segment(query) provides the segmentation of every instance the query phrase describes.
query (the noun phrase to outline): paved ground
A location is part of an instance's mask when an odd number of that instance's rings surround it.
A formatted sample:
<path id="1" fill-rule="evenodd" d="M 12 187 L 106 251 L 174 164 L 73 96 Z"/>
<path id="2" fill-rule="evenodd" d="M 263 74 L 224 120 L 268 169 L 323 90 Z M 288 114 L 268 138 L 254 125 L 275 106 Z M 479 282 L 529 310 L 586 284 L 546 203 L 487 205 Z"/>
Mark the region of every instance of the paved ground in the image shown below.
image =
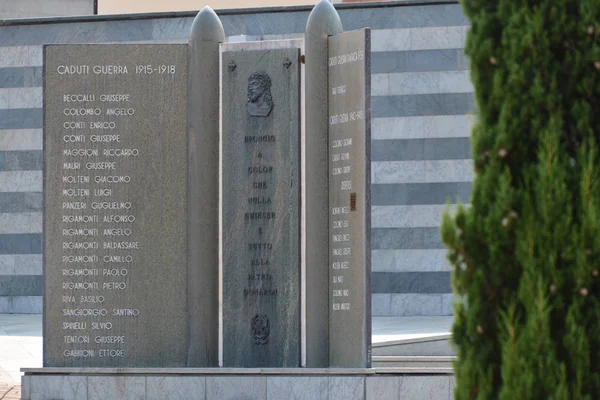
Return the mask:
<path id="1" fill-rule="evenodd" d="M 42 367 L 42 317 L 38 314 L 34 315 L 20 314 L 0 314 L 0 400 L 15 400 L 21 398 L 20 378 L 21 376 L 20 367 Z"/>
<path id="2" fill-rule="evenodd" d="M 42 366 L 42 316 L 38 314 L 0 314 L 0 400 L 16 400 L 21 398 L 20 380 L 21 376 L 20 368 L 25 367 L 37 368 Z M 435 336 L 449 333 L 453 317 L 374 317 L 372 327 L 373 343 L 378 343 L 390 341 L 408 340 L 425 336 Z"/>

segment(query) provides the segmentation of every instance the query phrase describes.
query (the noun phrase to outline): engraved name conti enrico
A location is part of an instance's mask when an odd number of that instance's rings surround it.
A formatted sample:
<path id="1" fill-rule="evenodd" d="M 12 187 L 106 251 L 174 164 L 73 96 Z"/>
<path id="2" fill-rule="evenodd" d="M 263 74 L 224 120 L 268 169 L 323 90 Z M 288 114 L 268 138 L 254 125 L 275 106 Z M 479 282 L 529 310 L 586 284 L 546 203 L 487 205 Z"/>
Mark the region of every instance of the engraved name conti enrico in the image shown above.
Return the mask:
<path id="1" fill-rule="evenodd" d="M 271 80 L 267 73 L 261 71 L 251 74 L 248 80 L 248 101 L 246 106 L 248 114 L 255 117 L 265 117 L 269 115 L 274 105 L 273 102 L 270 89 L 271 85 Z"/>

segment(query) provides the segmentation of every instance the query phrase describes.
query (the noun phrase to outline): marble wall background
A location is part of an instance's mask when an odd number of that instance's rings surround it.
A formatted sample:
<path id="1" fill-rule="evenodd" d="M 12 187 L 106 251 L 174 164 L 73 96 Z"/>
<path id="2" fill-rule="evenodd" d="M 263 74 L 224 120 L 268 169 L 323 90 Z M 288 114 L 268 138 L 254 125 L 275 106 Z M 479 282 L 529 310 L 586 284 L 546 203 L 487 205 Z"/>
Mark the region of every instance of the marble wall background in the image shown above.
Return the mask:
<path id="1" fill-rule="evenodd" d="M 468 62 L 463 52 L 468 24 L 460 6 L 453 1 L 432 4 L 388 3 L 383 7 L 360 4 L 340 6 L 339 11 L 345 30 L 372 27 L 372 224 L 373 316 L 451 315 L 450 267 L 447 263 L 439 232 L 440 216 L 447 201 L 468 203 L 473 177 L 469 138 L 474 100 L 468 74 Z M 0 313 L 39 313 L 42 309 L 42 269 L 41 244 L 43 196 L 42 191 L 42 45 L 53 43 L 158 42 L 186 42 L 195 13 L 150 14 L 144 19 L 119 19 L 115 17 L 67 18 L 34 23 L 0 23 Z M 302 36 L 311 7 L 285 9 L 239 13 L 229 9 L 220 13 L 227 37 L 245 35 L 266 39 Z"/>

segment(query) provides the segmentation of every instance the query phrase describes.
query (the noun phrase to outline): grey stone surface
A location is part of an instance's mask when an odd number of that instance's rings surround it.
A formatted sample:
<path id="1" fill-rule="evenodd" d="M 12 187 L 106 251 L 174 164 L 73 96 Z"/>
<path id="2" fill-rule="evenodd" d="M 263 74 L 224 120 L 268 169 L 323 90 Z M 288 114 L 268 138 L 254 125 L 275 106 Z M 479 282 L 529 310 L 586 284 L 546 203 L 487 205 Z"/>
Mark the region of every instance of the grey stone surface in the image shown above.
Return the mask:
<path id="1" fill-rule="evenodd" d="M 299 48 L 283 49 L 223 52 L 221 65 L 222 143 L 222 186 L 223 360 L 224 367 L 300 367 L 300 124 Z M 270 78 L 270 88 L 254 89 L 253 77 L 256 72 L 266 73 Z M 256 103 L 249 102 L 249 98 L 255 95 L 259 97 Z M 252 108 L 254 104 L 263 104 L 262 108 Z"/>
<path id="2" fill-rule="evenodd" d="M 428 4 L 402 4 L 402 2 L 396 2 L 396 7 L 391 7 L 387 6 L 378 8 L 369 8 L 361 9 L 359 13 L 357 9 L 340 9 L 339 13 L 346 30 L 351 30 L 358 29 L 368 26 L 379 29 L 387 29 L 399 27 L 407 28 L 418 27 L 429 27 L 463 25 L 467 25 L 468 21 L 464 15 L 459 4 L 426 5 Z"/>
<path id="3" fill-rule="evenodd" d="M 148 376 L 146 379 L 146 400 L 153 400 L 176 399 L 185 399 L 204 400 L 206 392 L 206 377 L 202 376 L 189 377 L 179 376 Z"/>
<path id="4" fill-rule="evenodd" d="M 29 150 L 42 150 L 42 129 L 16 129 L 14 130 L 0 130 L 0 150 L 6 151 Z"/>
<path id="5" fill-rule="evenodd" d="M 42 233 L 42 218 L 41 213 L 0 213 L 0 234 L 17 234 Z"/>
<path id="6" fill-rule="evenodd" d="M 462 49 L 442 49 L 440 50 L 393 51 L 374 52 L 372 55 L 372 73 L 393 73 L 410 72 L 433 71 L 449 71 L 465 69 L 462 59 L 466 57 Z"/>
<path id="7" fill-rule="evenodd" d="M 429 204 L 444 204 L 449 201 L 454 202 L 458 200 L 463 203 L 469 203 L 472 190 L 472 182 L 451 182 L 449 183 L 419 183 L 397 184 L 379 184 L 371 186 L 372 205 L 382 206 L 391 205 L 406 205 Z"/>
<path id="8" fill-rule="evenodd" d="M 119 399 L 122 400 L 142 400 L 146 399 L 146 377 L 142 376 L 123 376 L 115 375 L 108 378 L 100 376 L 89 376 L 87 379 L 87 400 L 94 400 Z"/>
<path id="9" fill-rule="evenodd" d="M 0 255 L 0 275 L 42 275 L 42 255 L 33 255 Z"/>
<path id="10" fill-rule="evenodd" d="M 0 213 L 32 212 L 37 211 L 41 211 L 43 206 L 43 197 L 42 193 L 30 192 L 0 192 Z"/>
<path id="11" fill-rule="evenodd" d="M 206 379 L 206 400 L 265 400 L 267 397 L 267 377 L 259 375 L 257 376 L 208 376 Z"/>
<path id="12" fill-rule="evenodd" d="M 305 166 L 303 171 L 305 190 L 305 244 L 306 286 L 311 288 L 310 295 L 306 297 L 306 367 L 329 367 L 329 315 L 322 310 L 329 310 L 329 242 L 328 151 L 328 110 L 323 105 L 328 103 L 328 36 L 341 33 L 343 29 L 340 18 L 331 3 L 321 0 L 312 10 L 307 22 L 305 37 L 305 98 L 309 100 L 305 101 Z"/>
<path id="13" fill-rule="evenodd" d="M 440 294 L 403 293 L 391 294 L 391 316 L 433 316 L 452 315 L 444 312 L 442 304 L 444 295 Z"/>
<path id="14" fill-rule="evenodd" d="M 372 250 L 373 264 L 373 271 L 380 272 L 402 272 L 451 271 L 452 267 L 447 260 L 447 250 L 443 249 L 411 249 L 407 250 Z"/>
<path id="15" fill-rule="evenodd" d="M 376 399 L 399 400 L 401 399 L 399 394 L 402 381 L 402 377 L 393 377 L 375 376 L 366 380 L 366 395 L 367 399 Z"/>
<path id="16" fill-rule="evenodd" d="M 285 376 L 269 376 L 267 379 L 267 400 L 279 400 L 283 399 L 306 400 L 329 400 L 328 385 L 328 377 L 324 376 L 303 376 L 299 377 Z"/>
<path id="17" fill-rule="evenodd" d="M 0 129 L 36 129 L 42 127 L 43 113 L 41 108 L 35 108 L 33 109 L 0 109 Z"/>
<path id="18" fill-rule="evenodd" d="M 0 192 L 41 192 L 43 187 L 42 171 L 0 171 Z"/>
<path id="19" fill-rule="evenodd" d="M 80 376 L 67 376 L 38 376 L 29 378 L 29 397 L 23 397 L 28 400 L 43 400 L 50 399 L 73 400 L 88 400 L 87 392 L 88 388 L 87 382 L 88 378 Z"/>
<path id="20" fill-rule="evenodd" d="M 0 152 L 0 170 L 41 170 L 43 162 L 43 155 L 42 151 L 35 150 L 37 151 L 20 151 Z"/>
<path id="21" fill-rule="evenodd" d="M 44 366 L 186 366 L 187 347 L 186 282 L 187 231 L 186 226 L 187 140 L 186 135 L 187 45 L 76 45 L 46 47 L 45 80 L 45 257 L 44 261 L 46 302 L 44 324 Z M 85 122 L 73 134 L 86 142 L 64 142 L 64 122 Z M 89 65 L 89 74 L 60 74 L 61 65 Z M 64 116 L 65 109 L 98 109 L 94 116 Z M 72 93 L 94 95 L 85 101 L 65 102 L 63 95 Z M 79 149 L 98 150 L 98 155 L 78 155 L 67 152 Z M 92 128 L 92 122 L 115 123 L 113 129 Z M 95 65 L 121 65 L 117 69 L 94 72 Z M 101 95 L 120 94 L 130 97 L 114 98 L 102 102 Z M 101 183 L 107 177 L 129 177 L 114 182 Z M 110 141 L 94 142 L 91 135 L 114 135 L 98 138 Z M 89 221 L 68 220 L 77 216 L 92 217 Z M 68 329 L 64 329 L 63 323 L 79 323 Z M 121 115 L 108 115 L 113 108 Z M 78 248 L 81 243 L 89 243 L 88 247 Z M 98 385 L 98 394 L 104 389 Z"/>
<path id="22" fill-rule="evenodd" d="M 412 51 L 406 53 L 406 72 L 427 71 L 440 71 L 463 70 L 467 70 L 468 64 L 464 62 L 467 58 L 462 48 L 458 49 L 447 49 Z M 393 71 L 396 72 L 403 72 L 401 71 Z"/>
<path id="23" fill-rule="evenodd" d="M 444 248 L 439 237 L 439 228 L 374 228 L 372 231 L 372 250 L 381 249 L 440 249 Z"/>
<path id="24" fill-rule="evenodd" d="M 42 64 L 42 46 L 43 40 L 38 40 L 35 46 L 14 46 L 0 47 L 0 67 L 40 67 Z M 0 36 L 4 36 L 4 34 L 12 35 L 3 29 L 0 32 Z M 25 27 L 21 27 L 21 31 L 33 31 Z"/>
<path id="25" fill-rule="evenodd" d="M 43 67 L 23 67 L 24 73 L 24 78 L 23 87 L 37 87 L 42 86 L 43 82 Z"/>
<path id="26" fill-rule="evenodd" d="M 466 159 L 471 158 L 470 151 L 470 143 L 468 138 L 441 138 L 439 139 L 376 140 L 372 141 L 372 161 L 420 160 L 436 160 L 459 159 Z"/>
<path id="27" fill-rule="evenodd" d="M 153 386 L 162 381 L 167 389 L 174 389 L 168 392 L 161 392 L 162 398 L 176 398 L 218 400 L 278 400 L 285 399 L 308 400 L 405 400 L 451 400 L 454 386 L 454 377 L 446 373 L 436 373 L 426 368 L 415 372 L 395 371 L 389 368 L 372 371 L 354 376 L 266 376 L 255 373 L 249 376 L 213 376 L 194 373 L 182 376 L 146 377 L 139 372 L 132 376 L 120 377 L 115 374 L 93 376 L 81 375 L 58 375 L 54 374 L 26 375 L 22 378 L 23 400 L 78 399 L 114 398 L 155 399 Z M 186 388 L 195 388 L 195 392 L 189 392 L 176 387 L 177 383 Z M 206 378 L 206 396 L 201 382 Z M 145 386 L 146 393 L 142 392 L 144 379 L 148 380 Z M 185 397 L 177 397 L 181 393 Z"/>
<path id="28" fill-rule="evenodd" d="M 25 72 L 27 69 L 31 69 L 31 67 L 26 68 L 0 68 L 0 88 L 25 87 Z"/>
<path id="29" fill-rule="evenodd" d="M 205 367 L 218 365 L 219 287 L 218 243 L 219 233 L 219 187 L 218 182 L 219 152 L 219 43 L 225 40 L 223 28 L 217 16 L 209 7 L 205 7 L 196 17 L 192 26 L 188 52 L 189 62 L 188 91 L 188 167 L 189 171 L 187 192 L 188 200 L 188 250 L 187 259 L 188 265 L 187 296 L 189 329 L 188 366 Z"/>
<path id="30" fill-rule="evenodd" d="M 42 311 L 42 296 L 0 296 L 0 313 L 17 314 L 40 314 Z"/>
<path id="31" fill-rule="evenodd" d="M 335 35 L 329 38 L 329 73 L 328 77 L 329 107 L 329 278 L 330 285 L 329 330 L 329 354 L 331 367 L 369 367 L 371 363 L 371 263 L 370 254 L 371 216 L 370 193 L 371 166 L 370 157 L 371 150 L 370 123 L 370 32 L 369 28 Z"/>
<path id="32" fill-rule="evenodd" d="M 444 94 L 429 94 L 415 95 L 393 96 L 374 96 L 372 99 L 373 117 L 415 116 L 440 115 L 463 115 L 474 111 L 474 100 L 472 94 L 468 93 L 448 93 Z"/>
<path id="33" fill-rule="evenodd" d="M 387 316 L 391 314 L 391 294 L 383 294 L 373 293 L 372 298 L 372 316 Z"/>
<path id="34" fill-rule="evenodd" d="M 0 234 L 0 254 L 41 254 L 41 234 Z"/>
<path id="35" fill-rule="evenodd" d="M 16 2 L 9 0 L 2 0 L 0 3 L 0 15 L 3 19 L 24 18 L 46 17 L 57 16 L 80 15 L 90 15 L 94 13 L 95 0 L 71 0 L 67 1 L 61 0 L 46 0 L 42 1 L 36 0 L 20 0 Z"/>
<path id="36" fill-rule="evenodd" d="M 362 376 L 356 376 L 354 377 L 329 377 L 329 400 L 360 400 L 364 399 L 365 387 L 365 382 L 366 378 Z"/>
<path id="37" fill-rule="evenodd" d="M 372 272 L 372 287 L 373 293 L 449 293 L 452 291 L 450 281 L 450 272 L 438 271 L 431 272 Z"/>
<path id="38" fill-rule="evenodd" d="M 0 276 L 0 296 L 42 296 L 42 288 L 43 284 L 42 277 L 38 275 L 13 275 L 11 276 Z"/>

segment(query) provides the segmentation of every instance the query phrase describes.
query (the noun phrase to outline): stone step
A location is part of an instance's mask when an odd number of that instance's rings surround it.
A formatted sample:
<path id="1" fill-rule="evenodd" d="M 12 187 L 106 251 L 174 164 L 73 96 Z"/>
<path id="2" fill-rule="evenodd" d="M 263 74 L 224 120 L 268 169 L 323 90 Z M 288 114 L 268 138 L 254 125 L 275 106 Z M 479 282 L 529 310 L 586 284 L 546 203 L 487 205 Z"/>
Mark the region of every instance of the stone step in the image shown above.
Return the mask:
<path id="1" fill-rule="evenodd" d="M 373 343 L 372 348 L 373 360 L 377 356 L 433 356 L 437 357 L 444 356 L 455 356 L 456 352 L 451 342 L 451 334 L 441 334 L 439 335 L 434 335 L 405 339 L 385 341 Z"/>
<path id="2" fill-rule="evenodd" d="M 454 361 L 456 360 L 456 356 L 373 356 L 372 361 L 372 366 L 375 368 L 385 367 L 386 368 L 420 368 L 447 369 L 452 370 Z"/>

